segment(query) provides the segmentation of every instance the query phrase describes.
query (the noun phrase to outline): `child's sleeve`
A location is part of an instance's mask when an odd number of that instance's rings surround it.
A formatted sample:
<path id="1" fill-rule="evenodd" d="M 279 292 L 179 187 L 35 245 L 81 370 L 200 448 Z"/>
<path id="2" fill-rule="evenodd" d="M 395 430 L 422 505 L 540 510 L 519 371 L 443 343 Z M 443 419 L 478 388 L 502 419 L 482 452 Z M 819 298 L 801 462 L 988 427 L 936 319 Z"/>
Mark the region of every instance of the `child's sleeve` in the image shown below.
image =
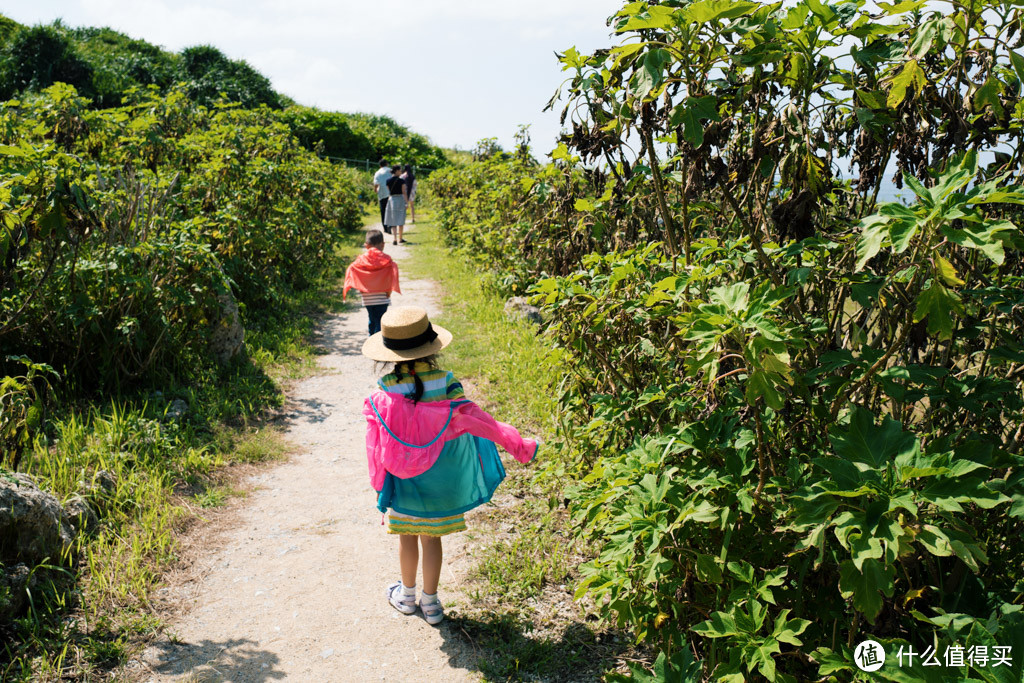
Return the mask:
<path id="1" fill-rule="evenodd" d="M 446 398 L 449 400 L 464 399 L 465 395 L 463 387 L 459 381 L 455 378 L 451 372 L 448 371 L 446 381 Z"/>
<path id="2" fill-rule="evenodd" d="M 399 282 L 399 272 L 398 265 L 396 261 L 392 260 L 391 269 L 392 267 L 392 279 L 393 283 L 392 290 L 396 293 L 401 294 Z"/>

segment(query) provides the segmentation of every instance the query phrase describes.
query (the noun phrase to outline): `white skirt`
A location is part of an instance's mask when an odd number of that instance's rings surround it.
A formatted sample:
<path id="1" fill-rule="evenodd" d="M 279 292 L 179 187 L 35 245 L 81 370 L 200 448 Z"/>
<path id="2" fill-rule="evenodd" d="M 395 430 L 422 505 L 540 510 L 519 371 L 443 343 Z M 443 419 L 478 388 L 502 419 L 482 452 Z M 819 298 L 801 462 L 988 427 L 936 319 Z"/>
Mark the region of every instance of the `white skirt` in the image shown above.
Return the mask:
<path id="1" fill-rule="evenodd" d="M 406 218 L 406 201 L 404 195 L 391 195 L 386 207 L 384 223 L 389 226 L 404 226 Z"/>

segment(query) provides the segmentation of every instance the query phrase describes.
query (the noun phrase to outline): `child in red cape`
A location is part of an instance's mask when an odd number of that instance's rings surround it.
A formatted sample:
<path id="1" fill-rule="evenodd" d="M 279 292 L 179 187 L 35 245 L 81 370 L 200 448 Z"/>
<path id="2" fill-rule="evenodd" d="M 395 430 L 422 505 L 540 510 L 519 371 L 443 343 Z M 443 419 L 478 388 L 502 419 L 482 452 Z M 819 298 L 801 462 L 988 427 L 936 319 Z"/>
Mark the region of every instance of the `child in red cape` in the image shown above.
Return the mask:
<path id="1" fill-rule="evenodd" d="M 383 234 L 378 230 L 371 230 L 366 233 L 365 252 L 355 259 L 346 271 L 343 293 L 343 301 L 351 288 L 361 292 L 363 304 L 366 308 L 369 320 L 368 331 L 371 336 L 380 330 L 380 320 L 390 304 L 390 292 L 400 293 L 398 265 L 391 257 L 383 253 L 384 245 Z"/>

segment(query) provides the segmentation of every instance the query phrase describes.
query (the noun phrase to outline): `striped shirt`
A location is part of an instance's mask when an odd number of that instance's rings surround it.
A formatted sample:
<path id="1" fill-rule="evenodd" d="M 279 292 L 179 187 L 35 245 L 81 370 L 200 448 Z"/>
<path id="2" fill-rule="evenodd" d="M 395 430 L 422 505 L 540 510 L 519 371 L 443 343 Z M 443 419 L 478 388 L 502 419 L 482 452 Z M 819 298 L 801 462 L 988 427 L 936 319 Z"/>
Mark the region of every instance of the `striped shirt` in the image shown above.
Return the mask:
<path id="1" fill-rule="evenodd" d="M 424 362 L 418 361 L 414 364 L 416 372 L 423 384 L 424 389 L 420 401 L 432 401 L 461 399 L 465 398 L 464 390 L 460 382 L 456 380 L 451 372 L 438 369 L 432 369 Z M 400 378 L 393 373 L 389 373 L 379 380 L 379 387 L 386 392 L 409 395 L 415 392 L 415 380 L 404 372 Z"/>
<path id="2" fill-rule="evenodd" d="M 362 301 L 364 306 L 390 305 L 390 298 L 388 293 L 384 292 L 368 292 L 366 293 L 361 293 Z"/>

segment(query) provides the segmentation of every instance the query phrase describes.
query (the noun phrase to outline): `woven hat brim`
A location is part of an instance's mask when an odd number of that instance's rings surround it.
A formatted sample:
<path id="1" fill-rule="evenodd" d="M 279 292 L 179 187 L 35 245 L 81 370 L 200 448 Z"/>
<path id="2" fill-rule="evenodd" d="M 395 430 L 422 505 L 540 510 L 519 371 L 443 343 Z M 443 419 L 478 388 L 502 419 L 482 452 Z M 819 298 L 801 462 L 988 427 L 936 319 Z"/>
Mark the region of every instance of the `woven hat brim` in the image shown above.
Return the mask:
<path id="1" fill-rule="evenodd" d="M 445 328 L 432 324 L 433 330 L 439 335 L 432 342 L 407 350 L 393 350 L 384 346 L 382 332 L 375 333 L 366 340 L 362 347 L 362 354 L 373 360 L 384 362 L 392 361 L 396 362 L 421 358 L 437 353 L 450 344 L 453 335 Z"/>

